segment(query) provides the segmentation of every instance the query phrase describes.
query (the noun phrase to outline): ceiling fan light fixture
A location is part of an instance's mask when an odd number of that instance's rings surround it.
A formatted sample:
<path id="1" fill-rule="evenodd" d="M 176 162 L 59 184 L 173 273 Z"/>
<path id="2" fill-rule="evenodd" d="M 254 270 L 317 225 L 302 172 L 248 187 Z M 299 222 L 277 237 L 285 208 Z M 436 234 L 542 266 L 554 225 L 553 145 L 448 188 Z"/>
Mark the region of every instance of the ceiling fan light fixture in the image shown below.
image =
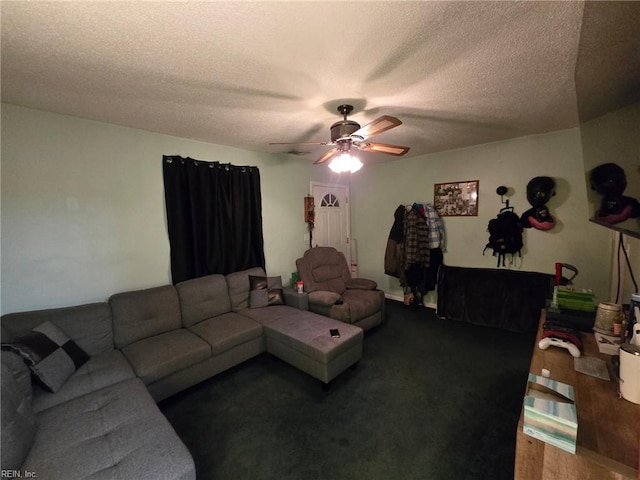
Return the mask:
<path id="1" fill-rule="evenodd" d="M 352 145 L 361 151 L 386 154 L 400 157 L 409 151 L 409 147 L 387 144 L 367 142 L 369 138 L 403 124 L 398 118 L 385 115 L 374 120 L 363 127 L 356 122 L 347 119 L 347 115 L 353 111 L 353 105 L 343 104 L 338 107 L 338 112 L 343 115 L 343 119 L 331 125 L 331 142 L 302 142 L 292 143 L 272 142 L 271 145 L 289 145 L 293 144 L 316 145 L 330 145 L 334 147 L 326 152 L 314 162 L 314 165 L 323 164 L 330 161 L 329 167 L 333 171 L 338 173 L 349 172 L 353 173 L 359 170 L 363 165 L 361 161 L 350 154 Z"/>
<path id="2" fill-rule="evenodd" d="M 363 165 L 361 161 L 357 157 L 353 156 L 348 152 L 344 152 L 337 156 L 330 162 L 329 167 L 333 172 L 338 173 L 344 173 L 349 172 L 354 173 L 360 169 Z"/>

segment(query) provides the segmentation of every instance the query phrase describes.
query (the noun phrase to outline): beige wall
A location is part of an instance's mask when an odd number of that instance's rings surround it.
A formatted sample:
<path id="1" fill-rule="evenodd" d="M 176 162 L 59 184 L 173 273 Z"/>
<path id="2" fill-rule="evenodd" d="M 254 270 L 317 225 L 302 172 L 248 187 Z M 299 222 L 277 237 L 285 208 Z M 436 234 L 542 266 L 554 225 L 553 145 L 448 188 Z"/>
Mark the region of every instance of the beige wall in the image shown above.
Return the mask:
<path id="1" fill-rule="evenodd" d="M 169 247 L 166 229 L 161 161 L 163 154 L 177 154 L 210 161 L 259 166 L 261 173 L 265 251 L 268 273 L 288 279 L 295 268 L 295 260 L 308 247 L 304 241 L 305 225 L 302 219 L 302 197 L 308 193 L 310 179 L 308 162 L 286 160 L 279 156 L 261 154 L 3 104 L 2 109 L 2 279 L 2 313 L 104 300 L 116 292 L 170 283 Z"/>
<path id="2" fill-rule="evenodd" d="M 569 130 L 382 164 L 368 165 L 352 177 L 331 175 L 325 167 L 311 166 L 311 160 L 256 153 L 2 104 L 2 203 L 1 262 L 2 313 L 104 300 L 112 293 L 170 283 L 169 248 L 166 231 L 161 163 L 162 154 L 177 154 L 206 160 L 258 166 L 261 172 L 265 247 L 268 274 L 289 278 L 297 259 L 307 247 L 301 200 L 309 191 L 310 181 L 351 183 L 352 235 L 358 242 L 359 274 L 376 279 L 384 290 L 393 295 L 402 294 L 398 282 L 383 273 L 384 250 L 395 208 L 401 203 L 433 201 L 433 182 L 479 179 L 480 183 L 479 217 L 445 219 L 449 245 L 444 259 L 449 265 L 495 268 L 495 257 L 481 254 L 488 237 L 485 226 L 501 207 L 495 188 L 505 184 L 514 192 L 510 199 L 518 214 L 529 208 L 524 191 L 529 178 L 540 175 L 554 176 L 558 183 L 558 194 L 548 205 L 558 220 L 557 228 L 549 232 L 526 230 L 523 258 L 510 268 L 552 273 L 555 261 L 575 264 L 580 270 L 577 285 L 593 288 L 601 297 L 609 294 L 611 233 L 587 222 L 586 199 L 578 130 Z"/>
<path id="3" fill-rule="evenodd" d="M 581 132 L 586 183 L 589 183 L 588 173 L 599 164 L 614 162 L 624 169 L 627 183 L 624 195 L 640 200 L 640 103 L 635 103 L 582 124 L 580 128 Z M 628 303 L 632 292 L 636 291 L 623 253 L 619 254 L 622 267 L 620 287 L 618 289 L 617 260 L 617 242 L 614 264 L 614 282 L 612 286 L 611 301 L 615 301 L 617 294 L 621 302 Z M 629 263 L 634 273 L 636 282 L 640 281 L 640 239 L 625 235 L 625 243 L 629 257 Z M 640 237 L 640 218 L 635 218 L 616 225 L 615 227 L 634 232 Z M 589 215 L 593 214 L 600 206 L 601 198 L 595 191 L 588 187 Z"/>
<path id="4" fill-rule="evenodd" d="M 557 194 L 547 204 L 558 225 L 550 231 L 526 229 L 524 235 L 525 248 L 509 269 L 553 273 L 555 261 L 576 265 L 580 272 L 575 281 L 577 286 L 593 289 L 601 299 L 608 298 L 609 292 L 611 245 L 611 232 L 587 221 L 588 215 L 579 129 L 521 138 L 370 166 L 353 178 L 352 185 L 354 235 L 357 239 L 360 274 L 374 278 L 389 293 L 401 296 L 402 290 L 397 280 L 384 274 L 383 266 L 384 250 L 396 207 L 402 203 L 432 203 L 434 183 L 479 180 L 479 215 L 475 217 L 443 217 L 447 236 L 445 263 L 454 266 L 496 268 L 496 258 L 489 253 L 481 254 L 488 240 L 487 223 L 503 207 L 495 189 L 501 185 L 509 187 L 508 197 L 517 214 L 521 214 L 531 207 L 526 198 L 526 185 L 531 178 L 538 176 L 552 176 L 557 183 Z M 427 300 L 435 303 L 435 297 L 432 293 Z"/>

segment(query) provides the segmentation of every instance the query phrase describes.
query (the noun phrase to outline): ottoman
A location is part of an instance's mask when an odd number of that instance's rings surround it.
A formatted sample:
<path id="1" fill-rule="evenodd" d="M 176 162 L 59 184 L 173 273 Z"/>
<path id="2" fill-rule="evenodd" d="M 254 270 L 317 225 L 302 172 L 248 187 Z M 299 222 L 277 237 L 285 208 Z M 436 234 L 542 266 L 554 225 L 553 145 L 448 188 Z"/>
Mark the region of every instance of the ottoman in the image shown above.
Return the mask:
<path id="1" fill-rule="evenodd" d="M 263 324 L 268 352 L 319 380 L 327 385 L 337 376 L 348 368 L 355 365 L 362 358 L 363 344 L 363 330 L 359 327 L 306 311 L 298 311 L 298 315 L 275 318 Z M 331 336 L 330 329 L 339 329 L 340 336 L 336 338 Z"/>

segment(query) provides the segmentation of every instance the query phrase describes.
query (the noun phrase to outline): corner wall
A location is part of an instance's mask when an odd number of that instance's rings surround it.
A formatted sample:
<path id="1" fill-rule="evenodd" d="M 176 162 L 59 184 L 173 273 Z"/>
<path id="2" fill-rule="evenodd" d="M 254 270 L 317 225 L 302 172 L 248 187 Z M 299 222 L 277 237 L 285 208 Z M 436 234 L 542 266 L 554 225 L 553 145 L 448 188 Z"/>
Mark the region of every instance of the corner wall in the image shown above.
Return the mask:
<path id="1" fill-rule="evenodd" d="M 552 176 L 557 183 L 557 194 L 547 204 L 557 223 L 555 228 L 549 231 L 525 229 L 522 258 L 518 258 L 507 268 L 553 274 L 555 261 L 576 265 L 580 272 L 574 282 L 578 287 L 592 288 L 600 300 L 608 301 L 610 279 L 612 243 L 611 233 L 589 222 L 589 217 L 579 128 L 515 139 L 446 152 L 366 166 L 352 179 L 352 233 L 358 242 L 359 275 L 375 279 L 388 294 L 402 296 L 403 292 L 397 279 L 384 274 L 384 253 L 395 210 L 399 204 L 432 203 L 434 184 L 479 179 L 479 215 L 475 217 L 443 217 L 447 236 L 444 262 L 453 266 L 496 268 L 497 259 L 488 251 L 483 257 L 483 250 L 488 240 L 487 223 L 503 207 L 495 189 L 502 184 L 510 188 L 507 195 L 518 216 L 531 207 L 526 198 L 526 185 L 531 178 L 538 176 Z M 437 299 L 432 291 L 426 299 L 433 304 Z"/>
<path id="2" fill-rule="evenodd" d="M 286 282 L 295 268 L 295 261 L 307 247 L 303 239 L 305 225 L 302 219 L 302 199 L 308 192 L 311 168 L 309 162 L 288 160 L 278 155 L 267 155 L 25 108 L 2 103 L 2 212 L 1 219 L 2 301 L 0 307 L 2 313 L 71 305 L 105 300 L 113 293 L 170 283 L 169 246 L 167 233 L 161 161 L 162 155 L 175 154 L 210 161 L 259 166 L 261 175 L 265 252 L 269 275 L 281 275 Z"/>
<path id="3" fill-rule="evenodd" d="M 606 114 L 582 124 L 580 128 L 582 140 L 585 176 L 585 184 L 590 185 L 589 175 L 592 169 L 601 164 L 612 162 L 617 164 L 624 169 L 627 182 L 624 195 L 640 200 L 640 103 L 636 103 Z M 629 258 L 629 263 L 637 284 L 640 280 L 640 218 L 634 218 L 615 225 L 615 228 L 620 228 L 625 232 L 624 240 Z M 637 292 L 622 252 L 620 252 L 620 261 L 623 273 L 620 277 L 622 287 L 618 289 L 617 248 L 613 265 L 614 270 L 611 301 L 615 302 L 617 294 L 621 303 L 629 303 L 632 293 Z M 591 216 L 599 209 L 602 198 L 596 191 L 588 188 L 589 215 Z M 634 231 L 635 238 L 628 233 Z"/>
<path id="4" fill-rule="evenodd" d="M 495 190 L 499 184 L 510 187 L 510 201 L 518 214 L 529 208 L 525 190 L 528 179 L 542 174 L 555 177 L 559 192 L 548 204 L 559 225 L 550 232 L 526 230 L 523 258 L 510 268 L 552 273 L 555 261 L 575 264 L 580 270 L 576 285 L 594 289 L 600 299 L 608 299 L 612 240 L 610 232 L 589 223 L 579 133 L 575 129 L 367 166 L 355 175 L 332 176 L 327 169 L 311 165 L 310 159 L 295 159 L 246 151 L 15 106 L 2 104 L 2 148 L 1 313 L 103 301 L 116 292 L 170 283 L 168 237 L 166 232 L 161 162 L 162 154 L 177 154 L 205 160 L 258 166 L 261 171 L 265 249 L 268 275 L 281 275 L 285 283 L 295 269 L 295 260 L 307 249 L 301 199 L 309 192 L 309 182 L 350 183 L 352 235 L 358 242 L 359 275 L 375 279 L 389 295 L 403 295 L 398 281 L 384 274 L 384 249 L 397 204 L 433 201 L 433 182 L 480 180 L 479 217 L 445 217 L 448 238 L 445 262 L 450 265 L 495 268 L 496 258 L 481 253 L 488 238 L 486 224 L 502 206 Z"/>

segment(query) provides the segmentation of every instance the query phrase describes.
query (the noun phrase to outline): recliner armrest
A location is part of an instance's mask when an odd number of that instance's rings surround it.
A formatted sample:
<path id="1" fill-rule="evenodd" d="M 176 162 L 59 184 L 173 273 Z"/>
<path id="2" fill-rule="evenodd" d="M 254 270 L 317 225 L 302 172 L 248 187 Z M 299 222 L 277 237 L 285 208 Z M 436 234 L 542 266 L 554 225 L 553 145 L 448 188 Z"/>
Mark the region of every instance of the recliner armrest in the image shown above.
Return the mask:
<path id="1" fill-rule="evenodd" d="M 373 280 L 362 278 L 353 278 L 345 283 L 346 288 L 349 289 L 375 290 L 377 287 L 377 283 Z"/>
<path id="2" fill-rule="evenodd" d="M 309 302 L 316 305 L 331 306 L 336 304 L 340 299 L 341 295 L 337 293 L 328 291 L 317 291 L 309 293 Z"/>

